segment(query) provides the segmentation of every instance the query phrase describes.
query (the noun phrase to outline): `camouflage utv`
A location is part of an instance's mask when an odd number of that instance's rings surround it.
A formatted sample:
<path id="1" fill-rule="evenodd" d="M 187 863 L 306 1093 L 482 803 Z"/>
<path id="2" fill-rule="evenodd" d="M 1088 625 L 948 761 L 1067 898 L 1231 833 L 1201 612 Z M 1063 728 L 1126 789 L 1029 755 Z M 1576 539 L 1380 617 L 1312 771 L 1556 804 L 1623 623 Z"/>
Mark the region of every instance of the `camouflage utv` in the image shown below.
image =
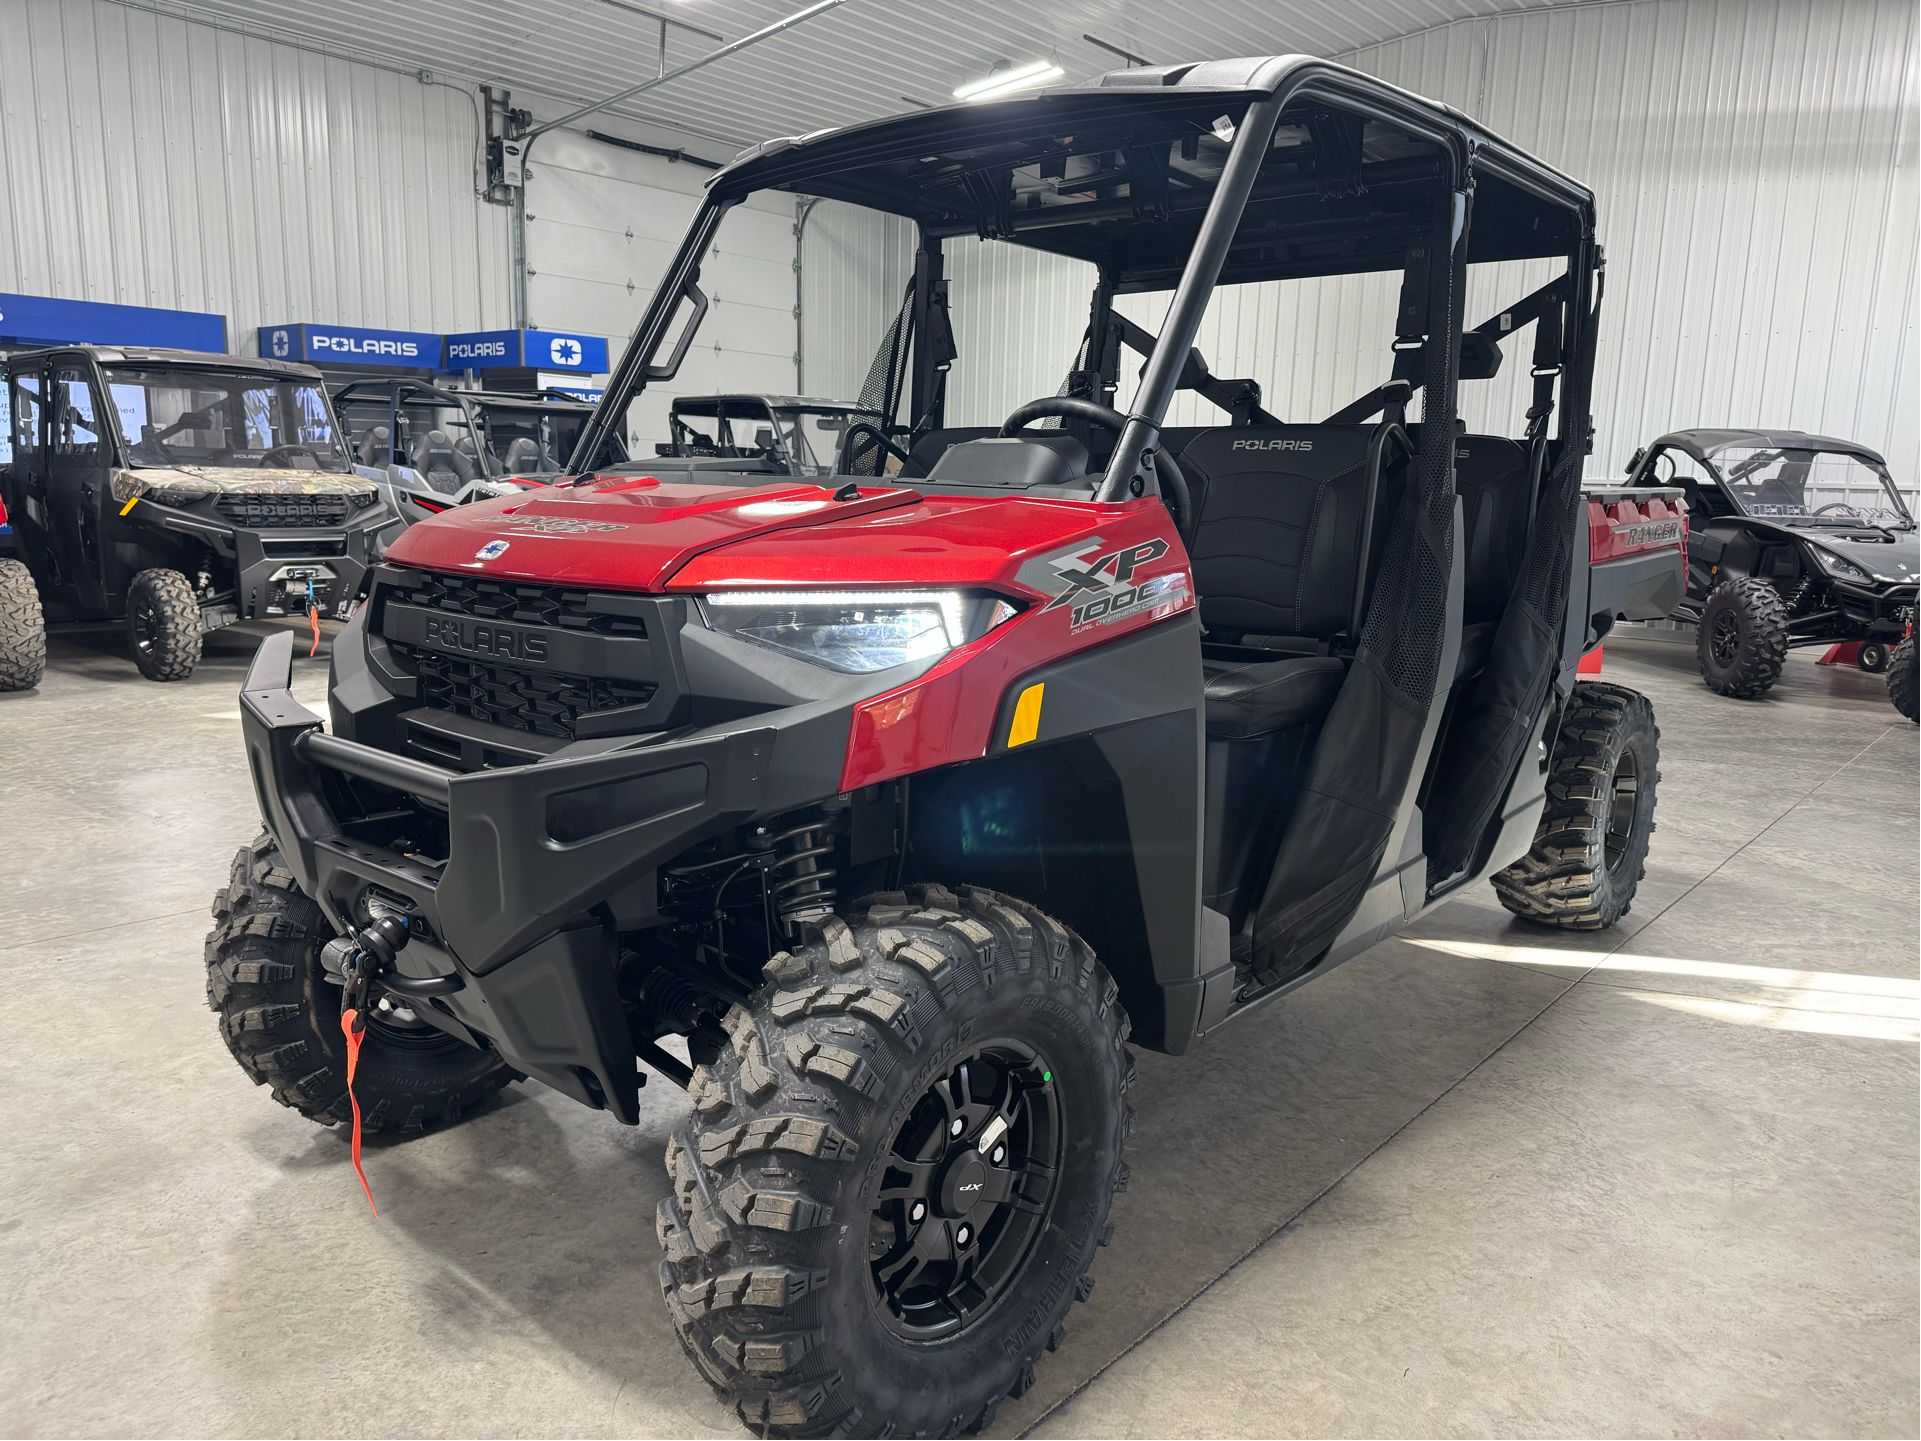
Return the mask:
<path id="1" fill-rule="evenodd" d="M 205 633 L 242 619 L 307 615 L 345 618 L 394 518 L 371 479 L 352 464 L 319 372 L 303 365 L 173 350 L 73 346 L 18 353 L 3 363 L 7 417 L 0 457 L 0 494 L 16 533 L 19 561 L 0 562 L 0 690 L 36 686 L 45 663 L 45 623 L 124 620 L 135 663 L 150 680 L 182 680 L 195 669 Z"/>

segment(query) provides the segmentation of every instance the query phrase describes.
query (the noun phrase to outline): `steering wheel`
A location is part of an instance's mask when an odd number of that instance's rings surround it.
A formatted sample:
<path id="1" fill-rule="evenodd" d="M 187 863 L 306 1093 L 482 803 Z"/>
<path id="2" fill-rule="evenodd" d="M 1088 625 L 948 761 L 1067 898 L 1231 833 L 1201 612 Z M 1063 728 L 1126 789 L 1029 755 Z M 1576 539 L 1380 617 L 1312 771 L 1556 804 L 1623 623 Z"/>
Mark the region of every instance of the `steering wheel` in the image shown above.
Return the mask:
<path id="1" fill-rule="evenodd" d="M 283 446 L 276 446 L 271 450 L 266 450 L 259 455 L 259 463 L 268 469 L 273 469 L 277 455 L 285 455 L 290 458 L 294 455 L 311 455 L 316 468 L 321 462 L 321 453 L 311 446 L 302 446 L 299 441 Z"/>
<path id="2" fill-rule="evenodd" d="M 999 430 L 1002 438 L 1020 436 L 1031 422 L 1049 416 L 1077 419 L 1109 429 L 1119 438 L 1129 419 L 1117 410 L 1079 397 L 1055 396 L 1040 398 L 1023 404 L 1010 414 Z M 1190 526 L 1194 517 L 1189 489 L 1182 472 L 1165 446 L 1157 444 L 1155 468 L 1162 478 L 1161 497 L 1171 514 L 1177 531 L 1185 544 L 1191 540 Z"/>
<path id="3" fill-rule="evenodd" d="M 854 453 L 856 436 L 863 436 L 871 439 L 883 455 L 891 454 L 900 460 L 903 468 L 912 462 L 910 454 L 896 443 L 879 425 L 873 422 L 861 421 L 848 426 L 843 435 L 837 473 L 850 474 L 858 473 L 846 469 Z M 875 475 L 884 475 L 884 463 L 884 459 L 876 461 Z"/>
<path id="4" fill-rule="evenodd" d="M 320 455 L 312 446 L 301 443 L 289 443 L 271 448 L 262 454 L 259 464 L 264 468 L 274 468 L 278 457 L 290 457 L 295 454 L 304 454 L 313 459 L 317 467 L 321 459 Z"/>

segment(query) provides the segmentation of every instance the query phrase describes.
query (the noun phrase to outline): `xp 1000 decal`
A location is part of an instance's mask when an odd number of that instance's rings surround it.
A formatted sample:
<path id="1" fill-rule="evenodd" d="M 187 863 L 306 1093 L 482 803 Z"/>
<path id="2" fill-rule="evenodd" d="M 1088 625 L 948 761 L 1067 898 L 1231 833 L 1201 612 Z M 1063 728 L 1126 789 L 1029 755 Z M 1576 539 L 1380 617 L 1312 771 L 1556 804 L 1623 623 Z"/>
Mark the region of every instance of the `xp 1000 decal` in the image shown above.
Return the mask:
<path id="1" fill-rule="evenodd" d="M 1070 635 L 1087 627 L 1148 615 L 1160 618 L 1192 603 L 1188 572 L 1181 568 L 1146 577 L 1140 573 L 1168 555 L 1171 548 L 1167 540 L 1157 537 L 1122 547 L 1106 548 L 1098 536 L 1042 559 L 1047 574 L 1038 588 L 1056 592 L 1043 612 L 1068 608 Z"/>

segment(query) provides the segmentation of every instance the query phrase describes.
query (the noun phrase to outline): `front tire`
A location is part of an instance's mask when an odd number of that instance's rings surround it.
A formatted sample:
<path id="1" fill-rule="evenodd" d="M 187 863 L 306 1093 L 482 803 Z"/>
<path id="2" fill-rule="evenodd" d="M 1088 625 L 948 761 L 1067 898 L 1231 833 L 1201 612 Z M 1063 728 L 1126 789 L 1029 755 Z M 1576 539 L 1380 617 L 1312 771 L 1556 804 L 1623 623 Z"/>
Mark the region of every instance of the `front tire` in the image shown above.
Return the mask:
<path id="1" fill-rule="evenodd" d="M 184 680 L 191 675 L 202 654 L 202 625 L 198 599 L 188 578 L 177 570 L 154 568 L 138 572 L 129 583 L 126 622 L 129 648 L 142 675 L 156 681 Z"/>
<path id="2" fill-rule="evenodd" d="M 1901 715 L 1911 721 L 1921 720 L 1921 677 L 1918 677 L 1916 636 L 1911 634 L 1899 642 L 1892 654 L 1887 671 L 1887 685 L 1890 701 Z"/>
<path id="3" fill-rule="evenodd" d="M 1525 920 L 1566 929 L 1593 930 L 1610 927 L 1628 912 L 1641 878 L 1652 833 L 1659 775 L 1659 733 L 1649 701 L 1639 693 L 1611 683 L 1586 681 L 1576 684 L 1557 738 L 1547 789 L 1547 805 L 1528 855 L 1491 878 L 1502 905 Z"/>
<path id="4" fill-rule="evenodd" d="M 299 889 L 271 837 L 265 833 L 235 855 L 229 885 L 216 893 L 212 908 L 215 924 L 205 943 L 208 1006 L 219 1016 L 221 1037 L 241 1068 L 258 1085 L 268 1086 L 276 1100 L 322 1126 L 352 1119 L 345 1079 L 346 1049 L 340 1026 L 341 989 L 324 972 L 319 952 L 334 933 L 319 906 Z M 516 1076 L 493 1052 L 477 1049 L 437 1029 L 371 1008 L 353 1085 L 367 1132 L 414 1133 L 473 1111 Z"/>
<path id="5" fill-rule="evenodd" d="M 987 1425 L 1003 1397 L 1024 1395 L 1040 1354 L 1064 1340 L 1064 1312 L 1093 1289 L 1086 1269 L 1107 1237 L 1110 1199 L 1127 1181 L 1120 1150 L 1132 1116 L 1122 1097 L 1134 1073 L 1116 986 L 1081 939 L 1034 907 L 986 890 L 927 885 L 871 898 L 853 919 L 825 918 L 808 944 L 770 960 L 767 984 L 725 1019 L 731 1044 L 691 1082 L 696 1118 L 666 1151 L 673 1194 L 658 1207 L 662 1283 L 677 1332 L 695 1365 L 756 1435 L 953 1435 Z"/>
<path id="6" fill-rule="evenodd" d="M 29 570 L 21 561 L 0 558 L 0 691 L 28 690 L 40 685 L 46 665 L 46 638 L 43 614 L 36 585 Z"/>
<path id="7" fill-rule="evenodd" d="M 1774 586 L 1761 578 L 1745 577 L 1722 582 L 1708 597 L 1697 629 L 1697 659 L 1705 685 L 1719 694 L 1747 700 L 1762 695 L 1776 683 L 1784 665 L 1788 648 L 1788 620 L 1786 610 Z"/>

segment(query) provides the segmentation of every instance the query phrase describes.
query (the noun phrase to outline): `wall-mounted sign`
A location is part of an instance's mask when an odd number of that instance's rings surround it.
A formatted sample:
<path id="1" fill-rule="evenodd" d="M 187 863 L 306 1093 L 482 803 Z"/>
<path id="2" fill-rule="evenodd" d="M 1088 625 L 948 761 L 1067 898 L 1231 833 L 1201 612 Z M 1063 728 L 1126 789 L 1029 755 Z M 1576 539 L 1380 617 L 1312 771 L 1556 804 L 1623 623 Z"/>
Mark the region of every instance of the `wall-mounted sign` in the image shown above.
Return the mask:
<path id="1" fill-rule="evenodd" d="M 567 377 L 543 373 L 537 378 L 536 388 L 543 391 L 549 391 L 596 404 L 605 396 L 605 388 L 566 383 Z"/>
<path id="2" fill-rule="evenodd" d="M 572 374 L 605 374 L 608 370 L 608 342 L 602 337 L 542 330 L 500 330 L 445 336 L 443 368 L 449 371 L 503 369 L 561 370 Z"/>
<path id="3" fill-rule="evenodd" d="M 439 370 L 443 338 L 436 334 L 303 323 L 259 327 L 259 356 L 322 365 Z"/>
<path id="4" fill-rule="evenodd" d="M 214 314 L 0 293 L 0 342 L 12 344 L 96 344 L 172 348 L 222 353 L 227 349 L 225 317 Z"/>

